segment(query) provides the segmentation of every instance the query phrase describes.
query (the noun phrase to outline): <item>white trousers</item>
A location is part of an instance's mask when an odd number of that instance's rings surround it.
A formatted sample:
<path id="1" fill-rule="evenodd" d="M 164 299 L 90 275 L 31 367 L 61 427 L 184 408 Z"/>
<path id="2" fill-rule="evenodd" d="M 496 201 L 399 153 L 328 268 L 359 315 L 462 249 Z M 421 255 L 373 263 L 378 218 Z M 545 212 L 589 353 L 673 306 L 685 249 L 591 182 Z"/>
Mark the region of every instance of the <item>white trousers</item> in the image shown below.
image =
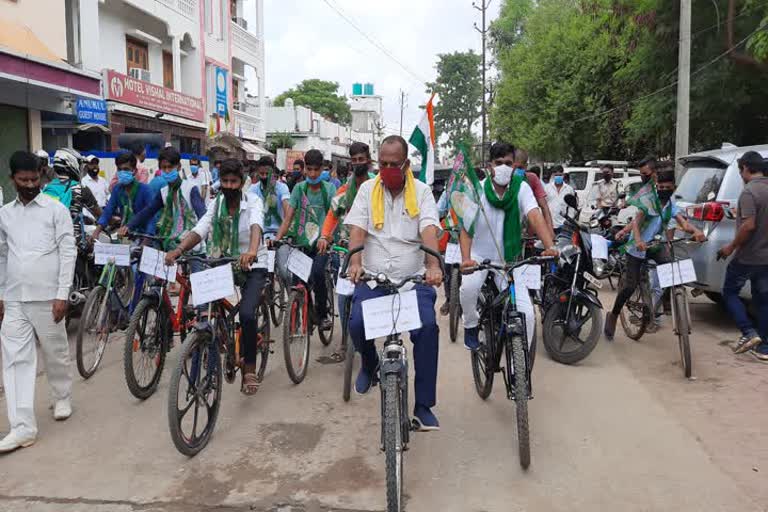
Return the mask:
<path id="1" fill-rule="evenodd" d="M 479 322 L 478 299 L 482 286 L 485 281 L 489 271 L 477 271 L 471 274 L 462 276 L 462 281 L 460 289 L 460 300 L 463 312 L 463 323 L 465 329 L 473 328 L 477 327 Z M 528 344 L 532 343 L 536 321 L 533 306 L 526 289 L 525 293 L 516 292 L 516 300 L 517 310 L 525 314 L 527 331 Z M 495 281 L 498 288 L 503 293 L 508 293 L 508 285 L 506 279 L 503 274 L 495 271 Z"/>
<path id="2" fill-rule="evenodd" d="M 70 398 L 72 381 L 68 340 L 64 320 L 57 324 L 53 322 L 52 305 L 53 301 L 41 301 L 37 302 L 5 302 L 5 313 L 0 330 L 0 342 L 2 346 L 3 380 L 9 422 L 12 431 L 25 436 L 37 436 L 37 427 L 34 410 L 37 358 L 35 339 L 39 339 L 52 397 L 54 401 Z"/>

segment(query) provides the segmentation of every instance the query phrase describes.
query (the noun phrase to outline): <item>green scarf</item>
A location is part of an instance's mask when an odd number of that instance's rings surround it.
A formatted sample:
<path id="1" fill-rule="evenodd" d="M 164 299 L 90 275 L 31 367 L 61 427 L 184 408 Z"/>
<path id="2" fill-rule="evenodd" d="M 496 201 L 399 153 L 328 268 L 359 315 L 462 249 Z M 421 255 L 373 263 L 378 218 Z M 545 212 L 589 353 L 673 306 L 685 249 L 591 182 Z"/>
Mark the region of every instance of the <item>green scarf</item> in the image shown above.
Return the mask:
<path id="1" fill-rule="evenodd" d="M 264 226 L 271 226 L 275 224 L 280 224 L 282 220 L 279 213 L 278 206 L 278 200 L 276 190 L 276 186 L 277 180 L 274 171 L 270 170 L 267 180 L 267 184 L 265 188 L 262 182 L 259 183 L 262 190 L 262 194 L 265 207 L 264 222 Z"/>
<path id="2" fill-rule="evenodd" d="M 219 195 L 214 204 L 213 228 L 211 244 L 209 254 L 214 258 L 239 256 L 239 228 L 240 206 L 238 203 L 234 216 L 230 215 L 222 193 Z"/>
<path id="3" fill-rule="evenodd" d="M 503 197 L 499 199 L 493 187 L 491 178 L 485 179 L 484 191 L 486 198 L 490 205 L 505 212 L 503 227 L 504 237 L 504 257 L 507 262 L 514 262 L 521 252 L 522 248 L 522 228 L 520 220 L 520 213 L 518 201 L 518 194 L 524 178 L 519 176 L 514 176 Z"/>
<path id="4" fill-rule="evenodd" d="M 122 217 L 121 225 L 126 225 L 131 219 L 134 213 L 133 210 L 133 203 L 137 194 L 139 186 L 139 182 L 135 181 L 129 186 L 131 188 L 123 187 L 124 194 L 121 194 L 120 201 L 123 214 Z"/>
<path id="5" fill-rule="evenodd" d="M 297 184 L 294 193 L 297 187 L 301 196 L 300 205 L 294 216 L 293 225 L 290 231 L 290 235 L 296 244 L 303 247 L 314 248 L 316 243 L 319 238 L 324 220 L 325 214 L 321 217 L 310 204 L 308 196 L 308 185 L 305 181 Z M 321 182 L 320 191 L 323 197 L 323 212 L 326 212 L 330 207 L 330 200 L 326 184 Z"/>
<path id="6" fill-rule="evenodd" d="M 672 212 L 671 203 L 667 203 L 666 207 L 662 207 L 656 188 L 655 182 L 651 180 L 640 188 L 627 202 L 627 205 L 634 206 L 643 212 L 643 222 L 640 228 L 640 234 L 644 233 L 647 227 L 651 223 L 653 217 L 661 216 L 662 224 L 661 233 L 665 232 L 670 221 Z M 622 246 L 620 250 L 625 252 L 636 247 L 637 241 L 633 238 Z"/>
<path id="7" fill-rule="evenodd" d="M 195 226 L 196 219 L 193 210 L 184 197 L 181 190 L 181 180 L 177 180 L 175 183 L 168 185 L 168 191 L 162 212 L 157 224 L 157 234 L 164 238 L 163 245 L 166 251 L 175 248 L 180 242 L 182 236 Z"/>

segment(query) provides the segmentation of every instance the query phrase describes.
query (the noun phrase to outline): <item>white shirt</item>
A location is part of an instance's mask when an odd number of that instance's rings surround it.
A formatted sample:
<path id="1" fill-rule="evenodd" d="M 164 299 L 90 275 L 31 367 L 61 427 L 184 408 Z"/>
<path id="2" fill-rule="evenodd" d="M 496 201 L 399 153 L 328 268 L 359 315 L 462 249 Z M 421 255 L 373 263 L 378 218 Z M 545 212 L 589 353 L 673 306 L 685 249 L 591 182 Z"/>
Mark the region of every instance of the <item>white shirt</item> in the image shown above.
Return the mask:
<path id="1" fill-rule="evenodd" d="M 471 255 L 474 260 L 481 263 L 487 258 L 496 263 L 504 262 L 504 226 L 505 212 L 501 209 L 495 208 L 490 204 L 483 191 L 485 182 L 481 182 L 480 192 L 482 208 L 477 214 L 474 237 L 472 243 Z M 531 211 L 538 208 L 538 204 L 529 185 L 523 181 L 520 187 L 517 198 L 520 215 L 521 224 Z"/>
<path id="2" fill-rule="evenodd" d="M 430 187 L 415 179 L 417 205 L 421 213 L 413 219 L 406 210 L 404 202 L 404 191 L 394 198 L 385 187 L 384 196 L 384 227 L 380 230 L 376 230 L 373 224 L 373 217 L 371 205 L 371 196 L 375 180 L 371 179 L 362 184 L 351 208 L 345 219 L 345 225 L 360 227 L 368 233 L 363 254 L 363 267 L 370 273 L 383 273 L 393 280 L 400 280 L 425 271 L 425 253 L 419 249 L 422 243 L 421 232 L 429 226 L 440 227 L 436 204 Z"/>
<path id="3" fill-rule="evenodd" d="M 614 178 L 610 182 L 606 183 L 605 180 L 601 180 L 596 183 L 597 191 L 597 208 L 608 207 L 612 207 L 617 204 L 619 195 L 623 190 L 623 184 Z"/>
<path id="4" fill-rule="evenodd" d="M 567 207 L 563 197 L 569 194 L 576 194 L 570 185 L 563 184 L 559 193 L 553 179 L 545 186 L 545 190 L 547 193 L 547 201 L 552 217 L 554 228 L 559 228 L 564 224 L 565 220 L 563 215 Z"/>
<path id="5" fill-rule="evenodd" d="M 81 180 L 81 184 L 89 189 L 90 189 L 96 200 L 98 205 L 103 208 L 107 203 L 109 196 L 109 183 L 105 178 L 97 177 L 97 179 L 93 179 L 90 175 L 86 174 Z"/>
<path id="6" fill-rule="evenodd" d="M 238 232 L 238 237 L 239 249 L 241 254 L 247 252 L 250 246 L 250 230 L 253 225 L 257 225 L 263 230 L 263 205 L 261 199 L 254 195 L 242 193 L 241 197 Z M 192 230 L 204 240 L 205 240 L 212 231 L 213 219 L 216 211 L 220 204 L 224 199 L 222 193 L 217 199 L 211 202 L 206 211 L 206 213 Z M 267 250 L 265 244 L 259 244 L 259 257 Z"/>
<path id="7" fill-rule="evenodd" d="M 182 172 L 182 179 L 191 184 L 198 187 L 198 189 L 202 197 L 202 185 L 208 185 L 208 183 L 203 181 L 203 175 L 201 167 L 197 174 L 198 175 L 193 175 L 190 170 L 184 169 Z"/>
<path id="8" fill-rule="evenodd" d="M 72 223 L 69 210 L 59 202 L 41 192 L 25 206 L 18 198 L 0 209 L 0 298 L 5 301 L 33 302 L 57 299 L 64 300 L 68 298 L 73 278 L 76 255 Z"/>

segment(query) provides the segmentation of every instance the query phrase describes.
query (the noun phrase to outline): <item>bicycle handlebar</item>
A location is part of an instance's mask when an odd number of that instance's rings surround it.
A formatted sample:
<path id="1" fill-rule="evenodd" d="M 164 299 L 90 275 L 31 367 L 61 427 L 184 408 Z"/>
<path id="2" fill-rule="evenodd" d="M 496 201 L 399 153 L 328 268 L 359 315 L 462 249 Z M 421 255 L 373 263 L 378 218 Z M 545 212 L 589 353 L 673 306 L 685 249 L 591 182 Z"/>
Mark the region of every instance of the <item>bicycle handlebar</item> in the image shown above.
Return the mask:
<path id="1" fill-rule="evenodd" d="M 237 262 L 238 258 L 229 257 L 211 258 L 204 256 L 186 255 L 188 256 L 181 256 L 175 261 L 178 263 L 186 263 L 194 261 L 197 261 L 212 267 L 223 264 Z"/>
<path id="2" fill-rule="evenodd" d="M 347 277 L 347 272 L 350 261 L 352 256 L 364 250 L 364 246 L 359 246 L 348 250 L 348 251 L 344 264 L 342 268 L 342 277 L 345 278 Z M 445 267 L 444 262 L 442 256 L 438 252 L 431 249 L 422 244 L 419 248 L 422 251 L 436 258 L 440 265 L 441 270 L 445 275 Z M 406 280 L 402 283 L 405 284 Z"/>
<path id="3" fill-rule="evenodd" d="M 505 273 L 509 273 L 520 267 L 531 264 L 539 264 L 554 261 L 556 257 L 550 256 L 536 256 L 519 261 L 513 264 L 496 264 L 486 259 L 480 264 L 469 268 L 463 269 L 463 273 L 468 274 L 483 270 L 495 270 L 504 271 Z"/>

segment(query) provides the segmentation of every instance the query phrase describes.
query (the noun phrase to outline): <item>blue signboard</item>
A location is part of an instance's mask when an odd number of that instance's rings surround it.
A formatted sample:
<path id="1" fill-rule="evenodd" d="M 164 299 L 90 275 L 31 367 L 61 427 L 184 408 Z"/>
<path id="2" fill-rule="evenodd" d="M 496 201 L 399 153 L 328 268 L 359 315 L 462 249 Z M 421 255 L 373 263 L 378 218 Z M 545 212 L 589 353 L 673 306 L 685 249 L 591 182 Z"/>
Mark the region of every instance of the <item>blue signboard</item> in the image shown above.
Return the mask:
<path id="1" fill-rule="evenodd" d="M 216 100 L 215 111 L 222 117 L 226 117 L 228 108 L 227 93 L 227 70 L 217 67 L 215 69 L 215 96 Z"/>
<path id="2" fill-rule="evenodd" d="M 87 123 L 103 125 L 107 125 L 107 106 L 106 101 L 95 99 L 83 98 L 77 97 L 76 104 L 77 118 L 79 123 Z"/>

